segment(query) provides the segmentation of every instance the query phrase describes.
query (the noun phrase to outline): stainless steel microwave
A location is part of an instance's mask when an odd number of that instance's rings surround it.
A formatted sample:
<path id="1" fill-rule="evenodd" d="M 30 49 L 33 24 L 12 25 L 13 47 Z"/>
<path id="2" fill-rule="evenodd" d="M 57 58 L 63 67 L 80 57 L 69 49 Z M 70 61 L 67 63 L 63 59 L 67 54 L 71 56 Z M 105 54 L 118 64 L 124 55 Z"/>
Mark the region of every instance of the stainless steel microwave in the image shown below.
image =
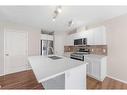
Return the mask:
<path id="1" fill-rule="evenodd" d="M 82 38 L 80 39 L 75 39 L 74 41 L 74 45 L 87 45 L 87 39 L 86 38 Z"/>
<path id="2" fill-rule="evenodd" d="M 74 45 L 82 45 L 82 39 L 75 39 L 74 41 Z"/>

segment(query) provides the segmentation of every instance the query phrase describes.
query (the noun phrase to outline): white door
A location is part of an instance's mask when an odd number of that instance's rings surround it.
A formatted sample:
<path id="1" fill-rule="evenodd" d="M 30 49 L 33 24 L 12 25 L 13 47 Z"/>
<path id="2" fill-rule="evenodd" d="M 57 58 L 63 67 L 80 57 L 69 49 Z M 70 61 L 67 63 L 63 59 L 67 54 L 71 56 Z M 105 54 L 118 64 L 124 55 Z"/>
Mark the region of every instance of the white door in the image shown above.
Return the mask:
<path id="1" fill-rule="evenodd" d="M 22 71 L 28 69 L 27 55 L 28 49 L 27 50 L 28 45 L 27 47 L 28 43 L 28 33 L 24 31 L 8 30 L 5 31 L 4 46 L 4 62 L 5 60 L 4 67 L 4 73 L 6 74 Z"/>

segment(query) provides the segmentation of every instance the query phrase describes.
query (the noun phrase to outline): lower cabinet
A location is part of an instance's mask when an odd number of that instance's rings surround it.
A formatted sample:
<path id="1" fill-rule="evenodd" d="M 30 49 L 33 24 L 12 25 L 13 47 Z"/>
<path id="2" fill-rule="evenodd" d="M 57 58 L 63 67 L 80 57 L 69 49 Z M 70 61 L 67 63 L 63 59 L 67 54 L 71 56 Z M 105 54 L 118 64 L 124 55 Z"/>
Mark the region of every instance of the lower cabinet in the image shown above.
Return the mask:
<path id="1" fill-rule="evenodd" d="M 86 59 L 85 59 L 88 64 L 87 65 L 87 75 L 96 79 L 100 81 L 103 81 L 106 76 L 106 75 L 107 69 L 106 71 L 107 68 L 106 63 L 107 57 L 98 58 L 94 57 L 95 58 L 91 57 L 86 57 Z"/>

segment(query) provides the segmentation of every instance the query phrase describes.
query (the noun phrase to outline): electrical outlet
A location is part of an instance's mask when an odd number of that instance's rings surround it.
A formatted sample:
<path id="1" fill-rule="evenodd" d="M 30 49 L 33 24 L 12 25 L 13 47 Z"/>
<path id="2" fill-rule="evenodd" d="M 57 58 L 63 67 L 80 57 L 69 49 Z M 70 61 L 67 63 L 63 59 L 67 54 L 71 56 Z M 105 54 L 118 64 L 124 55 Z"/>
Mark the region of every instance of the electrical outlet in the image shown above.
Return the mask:
<path id="1" fill-rule="evenodd" d="M 1 84 L 0 87 L 1 88 L 2 88 Z"/>
<path id="2" fill-rule="evenodd" d="M 72 49 L 68 48 L 69 51 Z"/>
<path id="3" fill-rule="evenodd" d="M 107 52 L 105 51 L 107 50 L 103 49 L 103 53 Z"/>

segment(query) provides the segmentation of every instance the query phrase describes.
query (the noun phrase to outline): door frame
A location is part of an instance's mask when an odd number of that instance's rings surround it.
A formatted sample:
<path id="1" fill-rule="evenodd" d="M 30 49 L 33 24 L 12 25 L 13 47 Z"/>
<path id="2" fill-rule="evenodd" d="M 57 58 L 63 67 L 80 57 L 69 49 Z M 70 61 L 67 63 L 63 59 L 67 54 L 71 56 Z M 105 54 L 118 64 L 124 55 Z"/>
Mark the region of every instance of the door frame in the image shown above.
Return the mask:
<path id="1" fill-rule="evenodd" d="M 27 36 L 26 41 L 27 45 L 26 43 L 26 50 L 27 48 L 26 53 L 27 58 L 28 56 L 28 31 L 22 30 L 18 29 L 20 30 L 16 29 L 5 29 L 3 30 L 4 32 L 4 74 L 2 75 L 6 75 L 5 72 L 5 41 L 6 39 L 5 38 L 6 32 L 17 32 L 18 34 L 18 32 L 22 33 L 26 33 Z M 16 73 L 15 71 L 14 73 Z M 10 72 L 9 74 L 11 74 Z"/>

